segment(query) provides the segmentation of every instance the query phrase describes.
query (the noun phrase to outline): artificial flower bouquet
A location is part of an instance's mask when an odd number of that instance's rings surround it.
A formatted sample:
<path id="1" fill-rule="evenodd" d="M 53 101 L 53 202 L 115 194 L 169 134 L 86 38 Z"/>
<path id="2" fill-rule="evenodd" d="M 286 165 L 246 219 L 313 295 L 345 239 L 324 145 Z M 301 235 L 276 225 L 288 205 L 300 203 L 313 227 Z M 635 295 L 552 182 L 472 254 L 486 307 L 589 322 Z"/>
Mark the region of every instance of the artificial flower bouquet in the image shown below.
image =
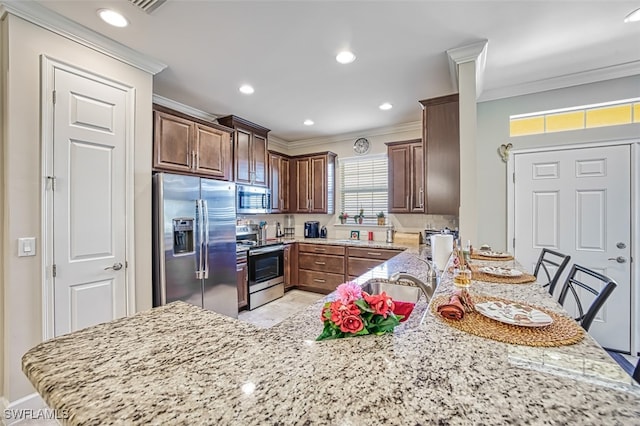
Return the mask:
<path id="1" fill-rule="evenodd" d="M 396 309 L 402 305 L 407 318 L 414 305 L 398 301 L 398 305 L 384 292 L 374 296 L 362 291 L 360 286 L 354 282 L 348 282 L 340 285 L 336 291 L 337 299 L 326 303 L 322 310 L 321 319 L 324 323 L 324 328 L 322 332 L 316 339 L 318 341 L 322 340 L 373 334 L 379 335 L 390 332 L 404 319 L 405 315 L 401 315 Z"/>

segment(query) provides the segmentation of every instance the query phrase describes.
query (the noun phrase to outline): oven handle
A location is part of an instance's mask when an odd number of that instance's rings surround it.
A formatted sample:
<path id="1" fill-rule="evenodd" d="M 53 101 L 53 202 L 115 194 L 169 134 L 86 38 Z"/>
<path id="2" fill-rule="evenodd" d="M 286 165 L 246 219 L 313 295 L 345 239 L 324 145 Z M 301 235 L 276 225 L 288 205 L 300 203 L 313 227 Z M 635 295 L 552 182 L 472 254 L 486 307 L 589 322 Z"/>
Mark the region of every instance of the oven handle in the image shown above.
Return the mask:
<path id="1" fill-rule="evenodd" d="M 249 250 L 249 255 L 256 255 L 283 250 L 284 250 L 284 245 L 275 245 L 271 246 L 254 249 Z"/>

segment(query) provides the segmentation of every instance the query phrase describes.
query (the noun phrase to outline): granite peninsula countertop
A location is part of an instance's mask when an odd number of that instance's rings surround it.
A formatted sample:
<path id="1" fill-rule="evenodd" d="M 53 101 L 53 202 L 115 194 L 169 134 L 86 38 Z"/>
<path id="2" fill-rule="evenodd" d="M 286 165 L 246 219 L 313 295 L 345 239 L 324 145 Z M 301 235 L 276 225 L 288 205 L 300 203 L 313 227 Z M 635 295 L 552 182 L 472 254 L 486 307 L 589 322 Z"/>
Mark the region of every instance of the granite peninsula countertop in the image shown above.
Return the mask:
<path id="1" fill-rule="evenodd" d="M 423 296 L 408 321 L 398 326 L 392 334 L 314 342 L 323 327 L 319 319 L 322 299 L 268 330 L 178 302 L 45 341 L 23 355 L 23 370 L 51 408 L 66 411 L 68 424 L 217 424 L 223 425 L 306 424 L 330 425 L 487 424 L 638 424 L 640 420 L 640 389 L 589 336 L 575 345 L 553 348 L 535 348 L 505 344 L 470 335 L 449 326 L 431 313 Z M 538 285 L 511 285 L 474 282 L 472 291 L 531 302 L 561 313 L 563 309 Z M 402 271 L 425 278 L 424 247 L 405 251 L 357 279 L 361 283 Z M 446 278 L 436 292 L 451 292 L 452 285 Z"/>

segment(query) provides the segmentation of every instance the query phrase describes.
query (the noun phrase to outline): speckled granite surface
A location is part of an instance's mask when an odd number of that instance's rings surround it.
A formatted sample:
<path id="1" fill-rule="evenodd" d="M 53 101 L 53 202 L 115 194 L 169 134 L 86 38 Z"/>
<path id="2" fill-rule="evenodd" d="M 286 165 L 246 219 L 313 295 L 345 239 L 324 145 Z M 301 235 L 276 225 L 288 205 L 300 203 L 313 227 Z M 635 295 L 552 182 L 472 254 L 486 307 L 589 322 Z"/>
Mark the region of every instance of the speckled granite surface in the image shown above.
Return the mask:
<path id="1" fill-rule="evenodd" d="M 70 424 L 189 424 L 254 425 L 274 424 L 383 425 L 434 424 L 638 424 L 640 420 L 640 390 L 589 336 L 577 345 L 555 348 L 533 348 L 503 344 L 467 334 L 451 328 L 430 313 L 424 300 L 420 301 L 408 321 L 397 327 L 393 334 L 317 342 L 313 340 L 321 332 L 320 301 L 285 322 L 265 330 L 179 302 L 47 341 L 30 350 L 23 358 L 23 370 L 51 408 L 68 410 Z M 561 308 L 537 285 L 507 285 L 475 282 L 472 291 L 527 301 L 561 312 Z M 420 250 L 413 249 L 399 255 L 359 279 L 383 278 L 396 271 L 406 271 L 424 277 L 426 270 Z M 451 283 L 445 278 L 437 292 L 451 291 Z"/>

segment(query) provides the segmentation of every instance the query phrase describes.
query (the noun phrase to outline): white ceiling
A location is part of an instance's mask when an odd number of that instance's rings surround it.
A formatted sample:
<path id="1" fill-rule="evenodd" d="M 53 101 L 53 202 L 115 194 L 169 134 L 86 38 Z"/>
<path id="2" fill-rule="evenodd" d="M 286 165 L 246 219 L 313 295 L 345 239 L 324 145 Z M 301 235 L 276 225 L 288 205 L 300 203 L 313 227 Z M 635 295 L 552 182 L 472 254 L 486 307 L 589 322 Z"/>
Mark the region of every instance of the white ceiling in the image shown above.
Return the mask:
<path id="1" fill-rule="evenodd" d="M 90 0 L 76 1 L 45 0 L 38 3 L 169 66 L 154 77 L 154 93 L 215 115 L 235 114 L 273 130 L 270 134 L 287 141 L 295 141 L 406 123 L 420 120 L 419 100 L 456 92 L 450 76 L 446 50 L 487 39 L 488 45 L 483 96 L 509 93 L 510 89 L 541 80 L 629 63 L 634 70 L 640 69 L 640 23 L 623 23 L 624 16 L 640 6 L 640 0 L 630 1 L 357 1 L 197 1 L 169 0 L 150 15 L 125 0 L 115 1 Z M 108 6 L 123 13 L 131 24 L 122 30 L 108 26 L 97 17 L 96 9 Z M 333 58 L 343 48 L 351 48 L 358 58 L 351 65 L 340 65 Z M 255 86 L 255 93 L 249 96 L 239 93 L 238 88 L 243 82 Z M 393 110 L 381 111 L 377 106 L 384 102 L 393 103 Z M 317 123 L 309 127 L 302 124 L 308 117 Z"/>

